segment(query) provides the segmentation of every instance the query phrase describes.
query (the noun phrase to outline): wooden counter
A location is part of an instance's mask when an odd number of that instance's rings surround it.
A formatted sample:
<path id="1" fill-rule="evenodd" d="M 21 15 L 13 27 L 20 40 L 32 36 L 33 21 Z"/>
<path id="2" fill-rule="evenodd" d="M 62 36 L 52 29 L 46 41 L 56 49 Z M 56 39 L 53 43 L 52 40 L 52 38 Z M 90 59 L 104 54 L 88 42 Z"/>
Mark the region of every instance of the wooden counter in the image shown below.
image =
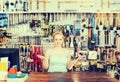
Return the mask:
<path id="1" fill-rule="evenodd" d="M 30 73 L 29 76 L 29 78 L 24 82 L 120 82 L 118 80 L 107 75 L 105 74 L 107 73 L 97 72 L 73 72 L 59 73 L 54 73 L 40 72 L 32 72 L 34 73 Z"/>

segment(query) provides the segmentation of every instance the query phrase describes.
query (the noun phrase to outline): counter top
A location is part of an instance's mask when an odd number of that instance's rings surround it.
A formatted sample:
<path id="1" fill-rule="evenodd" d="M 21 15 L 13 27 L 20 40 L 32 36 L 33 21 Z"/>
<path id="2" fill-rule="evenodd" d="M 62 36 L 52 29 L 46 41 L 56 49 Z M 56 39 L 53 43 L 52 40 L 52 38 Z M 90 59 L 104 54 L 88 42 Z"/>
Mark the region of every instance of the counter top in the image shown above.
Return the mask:
<path id="1" fill-rule="evenodd" d="M 57 72 L 55 73 L 41 72 L 32 72 L 30 73 L 28 79 L 24 82 L 120 82 L 118 80 L 109 76 L 105 73 L 101 72 L 67 72 L 61 73 Z"/>

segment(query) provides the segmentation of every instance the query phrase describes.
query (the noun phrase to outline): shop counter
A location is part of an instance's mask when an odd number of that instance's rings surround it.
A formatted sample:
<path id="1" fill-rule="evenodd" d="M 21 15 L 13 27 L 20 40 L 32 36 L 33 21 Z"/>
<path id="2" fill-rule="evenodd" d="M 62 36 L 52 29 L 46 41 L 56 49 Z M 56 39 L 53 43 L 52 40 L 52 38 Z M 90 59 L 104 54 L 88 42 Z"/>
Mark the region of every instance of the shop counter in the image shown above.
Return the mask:
<path id="1" fill-rule="evenodd" d="M 28 75 L 28 79 L 24 82 L 120 82 L 118 80 L 109 76 L 104 72 L 67 72 L 61 73 L 59 72 L 55 73 L 41 72 L 32 72 Z"/>

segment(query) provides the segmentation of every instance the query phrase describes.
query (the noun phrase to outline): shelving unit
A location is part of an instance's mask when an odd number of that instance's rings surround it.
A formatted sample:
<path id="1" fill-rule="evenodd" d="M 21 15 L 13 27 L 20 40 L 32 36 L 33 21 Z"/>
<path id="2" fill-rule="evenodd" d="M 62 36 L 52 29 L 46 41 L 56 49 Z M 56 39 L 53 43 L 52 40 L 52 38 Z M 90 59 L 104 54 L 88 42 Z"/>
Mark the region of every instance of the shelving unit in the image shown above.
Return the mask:
<path id="1" fill-rule="evenodd" d="M 0 27 L 1 29 L 6 28 L 6 29 L 8 33 L 12 33 L 12 38 L 9 38 L 7 43 L 2 43 L 4 44 L 11 45 L 9 46 L 13 47 L 15 43 L 13 42 L 17 42 L 17 46 L 21 45 L 19 44 L 23 44 L 42 45 L 40 41 L 45 39 L 49 41 L 47 42 L 50 42 L 52 33 L 57 30 L 59 30 L 63 32 L 66 37 L 66 41 L 70 42 L 71 39 L 73 42 L 73 38 L 75 37 L 77 42 L 79 42 L 82 44 L 79 48 L 79 50 L 89 50 L 91 48 L 98 50 L 97 52 L 100 58 L 102 52 L 105 50 L 113 50 L 114 54 L 113 54 L 115 57 L 115 52 L 120 50 L 120 1 L 118 0 L 0 0 L 0 15 L 5 13 L 6 17 L 6 18 L 0 18 L 0 25 L 4 19 L 6 19 L 7 23 L 6 25 L 1 25 Z M 73 43 L 71 42 L 72 46 L 69 45 L 69 48 L 73 48 Z M 115 49 L 113 45 L 117 45 Z M 107 57 L 110 54 L 106 53 Z M 103 62 L 106 63 L 107 59 Z M 113 61 L 117 62 L 115 59 Z M 64 43 L 67 45 L 67 42 Z M 84 47 L 82 48 L 80 49 L 80 47 Z M 111 62 L 112 61 L 108 60 L 109 61 Z"/>

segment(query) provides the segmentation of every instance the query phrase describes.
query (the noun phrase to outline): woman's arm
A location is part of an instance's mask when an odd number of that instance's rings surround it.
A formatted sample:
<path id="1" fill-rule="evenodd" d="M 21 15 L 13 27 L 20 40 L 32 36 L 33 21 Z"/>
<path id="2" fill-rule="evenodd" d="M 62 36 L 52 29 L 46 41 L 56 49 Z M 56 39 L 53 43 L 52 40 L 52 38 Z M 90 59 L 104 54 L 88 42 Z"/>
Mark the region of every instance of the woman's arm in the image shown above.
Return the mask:
<path id="1" fill-rule="evenodd" d="M 49 50 L 46 50 L 45 55 L 43 56 L 38 55 L 38 59 L 39 57 L 42 61 L 42 63 L 43 69 L 47 70 L 49 67 Z"/>
<path id="2" fill-rule="evenodd" d="M 73 66 L 76 64 L 79 59 L 79 55 L 77 59 L 73 60 L 71 60 L 71 57 L 70 52 L 67 57 L 67 68 L 68 70 L 72 70 Z"/>

